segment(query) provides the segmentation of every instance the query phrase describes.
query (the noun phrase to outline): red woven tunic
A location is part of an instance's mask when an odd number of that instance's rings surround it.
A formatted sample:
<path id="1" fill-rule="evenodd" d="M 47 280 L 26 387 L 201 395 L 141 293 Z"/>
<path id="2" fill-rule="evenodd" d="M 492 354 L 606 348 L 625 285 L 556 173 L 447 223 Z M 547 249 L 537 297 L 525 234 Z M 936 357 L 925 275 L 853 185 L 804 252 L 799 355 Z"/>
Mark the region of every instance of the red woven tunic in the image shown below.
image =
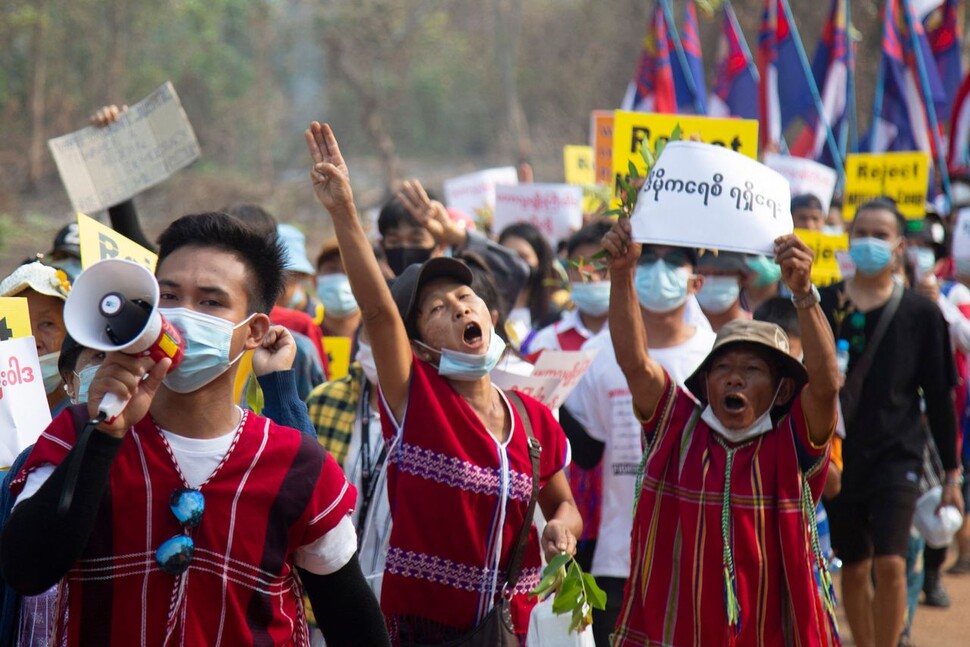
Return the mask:
<path id="1" fill-rule="evenodd" d="M 381 605 L 394 641 L 404 622 L 424 636 L 434 636 L 437 628 L 445 633 L 470 629 L 488 612 L 502 581 L 524 519 L 531 490 L 531 465 L 526 432 L 512 407 L 513 427 L 504 446 L 488 432 L 474 411 L 429 364 L 414 359 L 405 417 L 399 429 L 383 400 L 381 417 L 386 443 L 394 445 L 389 455 L 388 488 L 393 524 L 383 583 Z M 534 434 L 541 444 L 540 487 L 565 466 L 569 447 L 564 434 L 546 407 L 523 394 Z M 512 602 L 513 619 L 518 632 L 525 634 L 534 600 L 526 595 L 538 583 L 541 570 L 537 532 L 533 527 Z"/>
<path id="2" fill-rule="evenodd" d="M 128 431 L 112 465 L 108 487 L 89 543 L 82 557 L 60 583 L 58 635 L 66 631 L 68 645 L 279 645 L 309 645 L 300 584 L 292 565 L 293 551 L 322 537 L 350 512 L 356 499 L 355 489 L 346 481 L 339 467 L 313 438 L 249 413 L 223 462 L 202 489 L 206 506 L 200 525 L 192 532 L 196 551 L 187 571 L 181 576 L 167 575 L 156 565 L 154 554 L 160 544 L 183 531 L 168 505 L 171 493 L 184 485 L 164 438 L 149 415 Z M 75 431 L 69 410 L 57 417 L 40 438 L 21 472 L 10 487 L 15 495 L 22 489 L 28 472 L 45 463 L 60 464 L 75 441 Z"/>
<path id="3" fill-rule="evenodd" d="M 728 445 L 700 419 L 701 408 L 668 378 L 666 391 L 652 419 L 642 424 L 646 451 L 642 485 L 635 513 L 632 542 L 632 566 L 613 646 L 719 647 L 724 645 L 813 647 L 839 644 L 834 625 L 814 579 L 810 521 L 824 482 L 828 460 L 827 447 L 812 448 L 798 397 L 791 410 L 771 431 L 740 445 Z M 739 614 L 737 627 L 729 626 L 726 601 L 725 556 L 722 528 L 726 468 L 730 451 L 731 469 L 728 527 Z M 801 484 L 805 476 L 811 492 Z"/>

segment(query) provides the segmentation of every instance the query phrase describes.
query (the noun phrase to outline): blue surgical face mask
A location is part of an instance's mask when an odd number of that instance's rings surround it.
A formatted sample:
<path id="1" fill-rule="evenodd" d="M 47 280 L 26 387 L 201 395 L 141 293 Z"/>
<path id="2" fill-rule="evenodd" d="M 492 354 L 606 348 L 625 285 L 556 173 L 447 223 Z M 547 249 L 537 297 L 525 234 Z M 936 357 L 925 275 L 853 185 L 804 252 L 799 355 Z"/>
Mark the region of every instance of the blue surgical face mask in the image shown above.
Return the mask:
<path id="1" fill-rule="evenodd" d="M 444 348 L 440 350 L 431 347 L 419 341 L 415 341 L 414 343 L 432 352 L 439 354 L 438 374 L 446 378 L 461 381 L 477 381 L 492 371 L 501 359 L 506 349 L 506 345 L 492 327 L 489 331 L 490 342 L 485 354 L 474 354 L 464 353 Z"/>
<path id="2" fill-rule="evenodd" d="M 100 366 L 99 364 L 93 364 L 87 366 L 80 371 L 75 373 L 78 380 L 78 384 L 76 394 L 72 401 L 73 404 L 83 403 L 88 401 L 89 395 L 89 389 L 96 373 Z"/>
<path id="3" fill-rule="evenodd" d="M 360 309 L 351 289 L 348 277 L 342 273 L 322 275 L 317 276 L 317 294 L 323 304 L 326 313 L 338 318 L 344 318 L 355 313 Z"/>
<path id="4" fill-rule="evenodd" d="M 696 295 L 699 304 L 704 311 L 713 314 L 721 314 L 729 310 L 739 298 L 740 292 L 739 280 L 733 276 L 705 276 L 703 285 Z"/>
<path id="5" fill-rule="evenodd" d="M 163 382 L 166 387 L 177 393 L 190 393 L 202 388 L 223 374 L 243 355 L 242 351 L 233 359 L 229 358 L 230 347 L 234 330 L 247 323 L 255 314 L 251 315 L 237 325 L 230 321 L 184 308 L 168 308 L 161 311 L 163 315 L 180 333 L 185 344 L 184 357 L 181 363 L 164 378 Z"/>
<path id="6" fill-rule="evenodd" d="M 60 383 L 61 379 L 57 366 L 60 352 L 55 352 L 43 355 L 39 359 L 45 390 L 48 395 L 52 394 Z"/>
<path id="7" fill-rule="evenodd" d="M 635 275 L 635 287 L 640 305 L 649 311 L 657 313 L 664 313 L 674 310 L 685 303 L 688 295 L 688 284 L 690 277 L 690 271 L 685 267 L 672 267 L 663 260 L 659 259 L 651 265 L 638 265 Z"/>
<path id="8" fill-rule="evenodd" d="M 911 258 L 919 275 L 931 274 L 935 266 L 936 260 L 935 253 L 931 248 L 921 247 L 911 247 L 909 253 Z"/>
<path id="9" fill-rule="evenodd" d="M 293 291 L 289 300 L 287 307 L 291 309 L 299 309 L 306 299 L 306 292 L 302 286 L 297 286 Z"/>
<path id="10" fill-rule="evenodd" d="M 604 315 L 609 311 L 610 281 L 591 281 L 589 282 L 572 282 L 570 297 L 580 312 L 595 317 L 599 317 Z"/>
<path id="11" fill-rule="evenodd" d="M 887 241 L 870 237 L 850 239 L 849 254 L 857 269 L 861 274 L 872 275 L 879 273 L 889 266 L 893 257 L 893 245 Z"/>
<path id="12" fill-rule="evenodd" d="M 751 285 L 755 288 L 764 288 L 780 280 L 781 276 L 781 270 L 777 263 L 763 255 L 759 255 L 746 258 L 746 263 L 757 275 L 753 280 Z"/>

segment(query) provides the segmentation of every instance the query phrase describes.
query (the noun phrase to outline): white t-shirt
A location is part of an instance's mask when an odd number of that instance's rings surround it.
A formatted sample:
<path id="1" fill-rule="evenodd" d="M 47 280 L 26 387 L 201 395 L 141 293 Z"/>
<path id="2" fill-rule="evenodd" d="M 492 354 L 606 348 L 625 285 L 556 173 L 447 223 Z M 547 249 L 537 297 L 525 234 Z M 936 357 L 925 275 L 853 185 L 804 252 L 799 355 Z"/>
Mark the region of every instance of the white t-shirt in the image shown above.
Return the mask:
<path id="1" fill-rule="evenodd" d="M 162 434 L 172 450 L 176 463 L 189 487 L 198 488 L 208 479 L 223 460 L 239 430 L 238 428 L 220 437 L 205 439 L 187 438 L 162 429 Z M 355 526 L 349 516 L 343 519 L 331 530 L 314 542 L 298 548 L 293 558 L 297 565 L 313 573 L 325 575 L 335 572 L 348 563 L 356 551 L 357 546 Z M 33 495 L 54 471 L 54 466 L 47 463 L 30 472 L 25 482 L 24 488 L 15 501 L 15 506 Z"/>
<path id="2" fill-rule="evenodd" d="M 601 348 L 599 353 L 565 405 L 591 437 L 604 443 L 603 464 L 603 486 L 601 519 L 591 572 L 595 576 L 628 578 L 630 568 L 630 544 L 636 475 L 642 455 L 641 426 L 634 413 L 631 394 L 624 376 L 617 362 L 610 335 L 602 332 L 583 345 L 583 350 Z M 693 337 L 683 344 L 674 347 L 649 350 L 651 356 L 665 368 L 673 380 L 680 384 L 698 367 L 712 348 L 715 336 L 710 329 L 697 328 Z"/>
<path id="3" fill-rule="evenodd" d="M 527 351 L 531 354 L 543 350 L 562 350 L 559 340 L 559 334 L 575 329 L 587 341 L 595 335 L 583 324 L 578 307 L 564 312 L 560 320 L 538 331 L 530 341 Z"/>

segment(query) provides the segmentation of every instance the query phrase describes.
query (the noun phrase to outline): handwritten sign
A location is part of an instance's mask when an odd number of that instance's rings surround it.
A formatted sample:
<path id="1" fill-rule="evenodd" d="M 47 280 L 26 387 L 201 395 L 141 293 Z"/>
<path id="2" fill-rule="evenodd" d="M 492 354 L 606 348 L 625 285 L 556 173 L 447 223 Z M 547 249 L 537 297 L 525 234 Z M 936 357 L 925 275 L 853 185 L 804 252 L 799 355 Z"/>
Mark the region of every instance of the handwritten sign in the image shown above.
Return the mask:
<path id="1" fill-rule="evenodd" d="M 775 237 L 793 232 L 788 183 L 781 175 L 756 161 L 722 146 L 686 141 L 668 143 L 641 189 L 631 223 L 633 240 L 639 242 L 760 254 L 773 256 Z"/>
<path id="2" fill-rule="evenodd" d="M 34 338 L 27 336 L 0 343 L 0 467 L 8 468 L 21 451 L 36 441 L 40 433 L 52 422 Z"/>
<path id="3" fill-rule="evenodd" d="M 595 174 L 593 166 L 593 150 L 591 146 L 577 145 L 566 145 L 563 149 L 564 171 L 565 183 L 573 185 L 591 185 L 595 183 Z"/>
<path id="4" fill-rule="evenodd" d="M 582 188 L 578 186 L 534 183 L 511 186 L 496 186 L 496 198 L 493 231 L 500 232 L 508 225 L 526 221 L 534 226 L 543 234 L 554 250 L 559 241 L 569 236 L 572 231 L 582 226 L 583 196 Z"/>
<path id="5" fill-rule="evenodd" d="M 813 250 L 814 254 L 811 276 L 813 283 L 820 287 L 835 283 L 843 279 L 837 252 L 848 251 L 848 234 L 837 235 L 825 234 L 821 232 L 803 229 L 794 229 L 795 234 Z"/>
<path id="6" fill-rule="evenodd" d="M 925 215 L 925 207 L 929 178 L 929 157 L 925 152 L 904 152 L 900 153 L 865 154 L 851 154 L 846 157 L 846 181 L 843 205 L 843 219 L 852 220 L 861 205 L 874 198 L 886 195 L 896 201 L 899 211 L 908 219 L 922 219 Z"/>
<path id="7" fill-rule="evenodd" d="M 133 261 L 146 267 L 153 272 L 157 261 L 157 255 L 103 224 L 79 212 L 78 216 L 78 233 L 80 240 L 81 261 L 83 270 L 103 260 L 116 258 Z"/>
<path id="8" fill-rule="evenodd" d="M 503 185 L 518 185 L 518 176 L 515 167 L 501 167 L 481 171 L 452 178 L 444 181 L 443 186 L 446 205 L 451 208 L 464 212 L 474 217 L 477 221 L 490 223 L 495 206 L 495 196 L 496 186 Z"/>
<path id="9" fill-rule="evenodd" d="M 116 122 L 104 128 L 90 127 L 50 140 L 48 144 L 69 197 L 76 211 L 95 212 L 119 203 L 164 180 L 199 157 L 201 148 L 171 82 L 166 82 L 143 100 L 121 114 Z"/>
<path id="10" fill-rule="evenodd" d="M 594 151 L 594 161 L 595 183 L 600 185 L 613 186 L 612 160 L 613 156 L 613 131 L 614 115 L 613 111 L 601 110 L 596 110 L 591 113 L 590 126 L 590 135 L 591 145 Z"/>
<path id="11" fill-rule="evenodd" d="M 834 169 L 809 159 L 773 153 L 765 153 L 763 160 L 764 164 L 779 173 L 789 181 L 792 197 L 805 194 L 811 194 L 818 198 L 822 204 L 823 211 L 828 212 L 838 177 L 837 173 Z"/>
<path id="12" fill-rule="evenodd" d="M 559 351 L 549 350 L 543 351 L 536 363 L 531 374 L 525 376 L 503 371 L 494 371 L 491 375 L 493 383 L 504 389 L 517 389 L 535 398 L 552 410 L 559 408 L 589 368 L 598 351 L 596 349 L 587 351 Z"/>
<path id="13" fill-rule="evenodd" d="M 0 297 L 0 342 L 32 335 L 27 299 L 23 297 Z"/>
<path id="14" fill-rule="evenodd" d="M 645 173 L 645 166 L 640 151 L 641 146 L 646 145 L 654 151 L 658 141 L 668 141 L 674 130 L 679 126 L 685 140 L 691 136 L 699 136 L 702 142 L 726 148 L 753 159 L 757 159 L 758 147 L 758 124 L 756 120 L 724 119 L 678 115 L 616 111 L 613 128 L 612 178 L 610 182 L 617 196 L 616 178 L 628 176 L 629 162 L 633 162 L 641 173 Z M 612 207 L 619 207 L 619 201 L 615 198 Z"/>
<path id="15" fill-rule="evenodd" d="M 327 355 L 328 363 L 328 380 L 334 380 L 339 379 L 347 375 L 350 363 L 351 345 L 352 340 L 348 337 L 338 336 L 326 336 L 322 338 L 324 349 Z"/>

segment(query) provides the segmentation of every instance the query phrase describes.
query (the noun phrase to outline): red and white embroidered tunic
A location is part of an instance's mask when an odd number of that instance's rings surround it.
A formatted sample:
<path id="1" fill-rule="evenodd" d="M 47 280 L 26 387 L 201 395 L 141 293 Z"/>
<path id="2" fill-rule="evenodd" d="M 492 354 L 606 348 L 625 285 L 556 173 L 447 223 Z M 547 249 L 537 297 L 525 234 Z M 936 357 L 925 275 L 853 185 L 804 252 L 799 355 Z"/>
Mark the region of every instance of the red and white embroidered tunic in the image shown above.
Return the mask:
<path id="1" fill-rule="evenodd" d="M 157 547 L 183 530 L 168 506 L 171 493 L 185 484 L 162 434 L 149 415 L 129 430 L 111 466 L 109 481 L 89 545 L 59 586 L 59 635 L 67 634 L 67 645 L 309 645 L 300 586 L 293 564 L 295 550 L 319 540 L 352 511 L 357 495 L 335 462 L 312 437 L 250 413 L 244 419 L 222 463 L 200 489 L 205 498 L 205 510 L 199 526 L 191 532 L 196 550 L 187 571 L 178 577 L 162 572 L 154 560 Z M 59 465 L 75 442 L 76 434 L 70 411 L 63 412 L 42 434 L 24 467 L 10 487 L 15 496 L 21 491 L 29 472 L 45 464 Z"/>
<path id="2" fill-rule="evenodd" d="M 399 426 L 382 399 L 382 422 L 385 439 L 389 446 L 388 488 L 393 524 L 383 583 L 381 605 L 394 641 L 399 638 L 403 625 L 410 638 L 420 642 L 422 633 L 429 636 L 459 632 L 473 628 L 488 612 L 499 590 L 525 515 L 531 491 L 531 464 L 526 433 L 513 406 L 504 399 L 514 424 L 504 445 L 492 436 L 475 413 L 430 364 L 414 358 L 406 412 Z M 563 432 L 546 407 L 526 395 L 522 396 L 534 433 L 542 448 L 540 460 L 540 488 L 568 462 L 568 443 Z M 516 631 L 524 635 L 535 600 L 526 595 L 539 582 L 541 572 L 538 537 L 534 527 L 530 534 L 522 570 L 511 604 Z"/>

